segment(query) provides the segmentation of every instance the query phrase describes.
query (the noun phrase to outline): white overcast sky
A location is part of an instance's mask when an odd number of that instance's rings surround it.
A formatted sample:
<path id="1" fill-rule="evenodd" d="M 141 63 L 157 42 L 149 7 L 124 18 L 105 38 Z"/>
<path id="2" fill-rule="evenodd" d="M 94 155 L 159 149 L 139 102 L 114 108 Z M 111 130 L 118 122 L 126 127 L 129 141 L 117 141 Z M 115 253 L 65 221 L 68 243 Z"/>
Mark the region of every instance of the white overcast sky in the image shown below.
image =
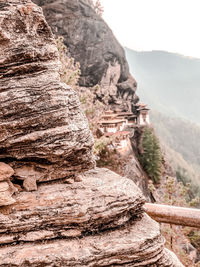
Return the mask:
<path id="1" fill-rule="evenodd" d="M 101 0 L 101 2 L 104 7 L 104 13 L 103 17 L 113 31 L 115 35 L 122 45 L 137 50 L 143 50 L 147 51 L 152 50 L 163 50 L 171 52 L 176 52 L 188 56 L 196 57 L 200 58 L 200 0 Z"/>

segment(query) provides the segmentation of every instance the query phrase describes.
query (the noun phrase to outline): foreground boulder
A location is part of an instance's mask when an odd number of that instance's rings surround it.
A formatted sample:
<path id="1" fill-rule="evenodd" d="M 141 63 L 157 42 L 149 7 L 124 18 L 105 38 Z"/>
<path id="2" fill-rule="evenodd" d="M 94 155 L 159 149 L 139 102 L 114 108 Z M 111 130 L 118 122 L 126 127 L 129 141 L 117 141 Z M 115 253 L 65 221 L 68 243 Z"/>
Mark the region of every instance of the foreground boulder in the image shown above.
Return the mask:
<path id="1" fill-rule="evenodd" d="M 131 180 L 122 177 L 106 169 L 96 169 L 85 173 L 81 182 L 75 182 L 72 184 L 46 184 L 39 185 L 38 191 L 32 192 L 22 192 L 17 196 L 15 204 L 10 207 L 7 211 L 3 210 L 0 216 L 0 266 L 75 266 L 168 266 L 179 267 L 183 266 L 178 260 L 174 254 L 164 249 L 164 238 L 160 235 L 159 225 L 143 212 L 142 207 L 144 203 L 144 199 L 141 193 Z"/>
<path id="2" fill-rule="evenodd" d="M 41 181 L 62 178 L 78 172 L 90 169 L 94 166 L 92 151 L 93 140 L 89 130 L 87 121 L 83 113 L 80 108 L 79 100 L 75 92 L 71 88 L 60 82 L 59 70 L 60 64 L 57 50 L 52 33 L 43 16 L 41 9 L 28 0 L 19 1 L 15 0 L 0 0 L 0 115 L 0 160 L 7 162 L 15 169 L 15 177 L 22 180 L 26 180 L 24 187 L 28 190 L 32 190 L 36 189 L 36 185 L 35 180 Z"/>

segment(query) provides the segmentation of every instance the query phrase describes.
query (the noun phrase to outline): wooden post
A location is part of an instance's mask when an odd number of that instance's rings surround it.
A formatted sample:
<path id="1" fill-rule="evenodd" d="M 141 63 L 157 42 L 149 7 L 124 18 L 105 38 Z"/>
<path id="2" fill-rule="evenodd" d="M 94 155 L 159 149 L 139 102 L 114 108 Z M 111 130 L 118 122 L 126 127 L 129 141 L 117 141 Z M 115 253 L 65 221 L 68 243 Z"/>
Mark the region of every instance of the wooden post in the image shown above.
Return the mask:
<path id="1" fill-rule="evenodd" d="M 177 225 L 193 227 L 198 228 L 200 228 L 200 209 L 188 208 L 173 206 L 157 204 L 147 203 L 144 206 L 146 213 L 151 217 L 158 222 L 173 224 Z"/>

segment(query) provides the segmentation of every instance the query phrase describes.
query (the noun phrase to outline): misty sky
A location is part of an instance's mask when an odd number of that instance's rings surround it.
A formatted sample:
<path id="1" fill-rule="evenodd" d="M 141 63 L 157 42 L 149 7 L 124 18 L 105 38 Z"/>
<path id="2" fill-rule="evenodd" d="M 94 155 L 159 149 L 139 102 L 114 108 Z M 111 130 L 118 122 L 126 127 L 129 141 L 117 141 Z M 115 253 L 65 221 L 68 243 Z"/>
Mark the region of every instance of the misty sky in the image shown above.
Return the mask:
<path id="1" fill-rule="evenodd" d="M 187 56 L 198 57 L 200 58 L 200 0 L 101 0 L 102 4 L 104 7 L 104 18 L 122 45 L 137 50 L 163 50 L 171 52 L 176 52 Z"/>

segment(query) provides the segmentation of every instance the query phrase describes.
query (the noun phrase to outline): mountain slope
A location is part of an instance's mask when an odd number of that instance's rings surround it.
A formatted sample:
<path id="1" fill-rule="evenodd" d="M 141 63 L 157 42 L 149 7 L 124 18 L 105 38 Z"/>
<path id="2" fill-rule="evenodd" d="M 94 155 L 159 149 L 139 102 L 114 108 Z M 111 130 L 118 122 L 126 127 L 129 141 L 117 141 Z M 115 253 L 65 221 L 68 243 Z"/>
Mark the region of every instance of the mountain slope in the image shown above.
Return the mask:
<path id="1" fill-rule="evenodd" d="M 139 52 L 126 48 L 126 53 L 130 68 L 138 82 L 140 97 L 154 109 L 169 115 L 180 117 L 184 118 L 197 123 L 200 123 L 200 107 L 199 103 L 200 95 L 200 59 L 185 57 L 181 55 L 162 51 Z"/>
<path id="2" fill-rule="evenodd" d="M 194 124 L 179 118 L 174 118 L 166 116 L 160 113 L 155 111 L 151 111 L 151 120 L 155 128 L 156 132 L 160 138 L 164 153 L 169 163 L 174 169 L 179 177 L 181 174 L 183 182 L 191 182 L 193 186 L 195 192 L 199 191 L 200 187 L 200 148 L 197 144 L 197 140 L 200 140 L 200 127 Z"/>
<path id="3" fill-rule="evenodd" d="M 171 147 L 176 151 L 182 154 L 185 160 L 192 164 L 200 165 L 200 148 L 197 144 L 197 140 L 200 140 L 200 127 L 194 124 L 179 118 L 174 118 L 167 116 L 155 111 L 151 111 L 151 119 L 154 126 L 155 126 L 159 136 L 161 136 L 164 141 Z"/>

